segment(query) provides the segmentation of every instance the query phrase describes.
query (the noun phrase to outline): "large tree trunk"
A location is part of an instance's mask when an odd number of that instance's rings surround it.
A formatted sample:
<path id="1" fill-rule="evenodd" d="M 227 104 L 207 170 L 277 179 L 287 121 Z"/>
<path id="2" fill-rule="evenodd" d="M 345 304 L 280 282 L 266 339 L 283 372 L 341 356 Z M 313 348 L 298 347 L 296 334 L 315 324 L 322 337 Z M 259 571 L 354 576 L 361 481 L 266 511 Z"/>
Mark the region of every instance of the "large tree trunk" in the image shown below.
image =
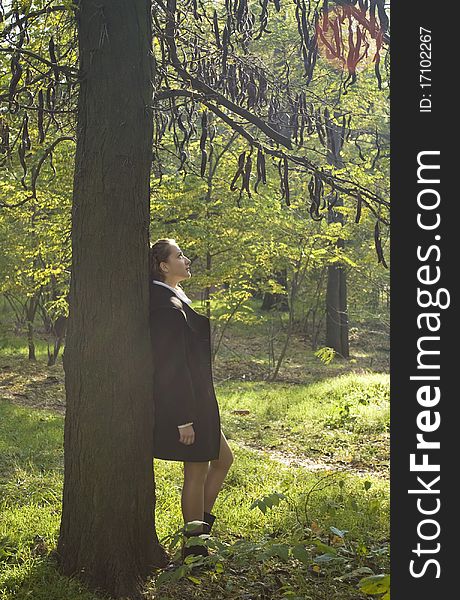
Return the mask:
<path id="1" fill-rule="evenodd" d="M 326 319 L 326 345 L 334 349 L 338 354 L 344 358 L 349 358 L 349 332 L 347 302 L 346 275 L 343 265 L 340 264 L 328 265 L 328 277 L 326 299 L 327 308 Z"/>
<path id="2" fill-rule="evenodd" d="M 165 564 L 165 554 L 158 542 L 154 522 L 155 503 L 152 452 L 153 411 L 153 380 L 148 315 L 148 264 L 149 182 L 152 136 L 152 119 L 149 107 L 152 99 L 151 24 L 149 0 L 114 0 L 103 5 L 97 0 L 82 0 L 78 16 L 81 81 L 78 111 L 77 143 L 72 218 L 72 271 L 69 301 L 70 308 L 64 361 L 67 405 L 64 436 L 65 464 L 62 518 L 57 553 L 60 569 L 65 575 L 76 575 L 93 588 L 98 588 L 116 597 L 139 597 L 142 584 L 154 565 Z"/>

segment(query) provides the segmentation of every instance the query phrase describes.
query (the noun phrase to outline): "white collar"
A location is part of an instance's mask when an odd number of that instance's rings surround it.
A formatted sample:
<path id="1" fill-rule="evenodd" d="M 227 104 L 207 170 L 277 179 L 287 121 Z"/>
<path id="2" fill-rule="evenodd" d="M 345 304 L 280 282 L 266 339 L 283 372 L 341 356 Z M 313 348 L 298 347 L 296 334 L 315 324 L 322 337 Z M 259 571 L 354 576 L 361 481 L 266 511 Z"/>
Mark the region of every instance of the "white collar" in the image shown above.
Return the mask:
<path id="1" fill-rule="evenodd" d="M 152 280 L 153 284 L 161 285 L 171 290 L 183 301 L 188 304 L 191 304 L 192 300 L 188 298 L 184 291 L 180 288 L 175 288 L 161 281 L 157 280 Z"/>

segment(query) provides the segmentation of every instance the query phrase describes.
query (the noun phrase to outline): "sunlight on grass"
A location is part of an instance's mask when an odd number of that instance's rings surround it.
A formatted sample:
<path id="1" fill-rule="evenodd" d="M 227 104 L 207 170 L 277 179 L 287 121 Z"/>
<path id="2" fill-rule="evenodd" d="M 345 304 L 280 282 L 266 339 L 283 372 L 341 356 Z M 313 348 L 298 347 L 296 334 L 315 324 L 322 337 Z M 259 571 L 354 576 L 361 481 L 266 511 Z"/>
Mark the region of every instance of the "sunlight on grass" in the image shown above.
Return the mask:
<path id="1" fill-rule="evenodd" d="M 3 356 L 17 356 L 28 357 L 28 352 L 29 352 L 27 344 L 24 334 L 20 335 L 13 335 L 10 331 L 7 337 L 0 335 L 0 354 Z M 36 359 L 48 357 L 47 351 L 48 343 L 46 340 L 41 337 L 38 337 L 34 340 Z"/>
<path id="2" fill-rule="evenodd" d="M 216 515 L 215 534 L 222 541 L 230 544 L 239 539 L 256 542 L 263 540 L 289 540 L 299 528 L 309 535 L 325 536 L 331 526 L 346 531 L 353 548 L 364 548 L 364 554 L 373 544 L 382 545 L 388 536 L 388 482 L 370 475 L 365 480 L 351 473 L 331 472 L 312 473 L 302 468 L 288 468 L 268 458 L 264 458 L 230 440 L 235 460 L 213 509 Z M 56 545 L 59 528 L 62 487 L 62 440 L 63 418 L 47 411 L 33 410 L 1 401 L 0 410 L 0 600 L 33 598 L 37 600 L 94 600 L 98 597 L 87 592 L 78 582 L 59 576 L 49 555 Z M 270 415 L 286 422 L 300 418 L 306 410 L 318 420 L 322 412 L 315 403 L 322 399 L 324 407 L 335 403 L 339 397 L 328 382 L 322 382 L 308 394 L 306 389 L 294 389 L 288 404 L 286 389 L 260 384 L 247 384 L 247 390 L 232 384 L 221 390 L 224 422 L 230 418 L 229 411 L 234 407 L 248 406 L 263 423 Z M 160 540 L 182 525 L 180 497 L 182 481 L 182 464 L 178 462 L 154 460 L 157 496 L 157 530 Z M 288 499 L 265 514 L 250 507 L 253 502 L 275 491 L 286 495 Z M 338 383 L 338 388 L 348 392 L 365 389 L 356 378 L 350 377 Z M 367 383 L 374 391 L 385 385 L 385 379 L 369 377 Z M 379 402 L 386 402 L 382 389 Z"/>
<path id="3" fill-rule="evenodd" d="M 218 385 L 218 398 L 223 411 L 224 430 L 232 437 L 260 447 L 288 449 L 304 456 L 327 456 L 348 462 L 357 461 L 372 469 L 377 465 L 388 466 L 389 388 L 389 376 L 384 374 L 359 374 L 353 373 L 307 385 L 270 384 L 261 382 L 226 382 Z M 239 415 L 232 412 L 244 409 L 250 411 L 248 415 Z M 366 435 L 366 444 L 362 443 Z"/>

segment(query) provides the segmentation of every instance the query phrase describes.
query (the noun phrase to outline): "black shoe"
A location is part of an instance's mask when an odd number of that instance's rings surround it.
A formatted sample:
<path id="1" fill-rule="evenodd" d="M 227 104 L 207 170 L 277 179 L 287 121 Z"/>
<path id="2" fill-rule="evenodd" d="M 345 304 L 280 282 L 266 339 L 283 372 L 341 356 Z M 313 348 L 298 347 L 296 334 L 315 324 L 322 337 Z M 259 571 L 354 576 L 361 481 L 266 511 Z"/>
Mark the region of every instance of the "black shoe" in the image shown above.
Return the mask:
<path id="1" fill-rule="evenodd" d="M 206 523 L 203 527 L 203 532 L 209 534 L 212 528 L 214 522 L 216 518 L 216 516 L 210 513 L 204 511 L 204 515 L 203 519 Z"/>

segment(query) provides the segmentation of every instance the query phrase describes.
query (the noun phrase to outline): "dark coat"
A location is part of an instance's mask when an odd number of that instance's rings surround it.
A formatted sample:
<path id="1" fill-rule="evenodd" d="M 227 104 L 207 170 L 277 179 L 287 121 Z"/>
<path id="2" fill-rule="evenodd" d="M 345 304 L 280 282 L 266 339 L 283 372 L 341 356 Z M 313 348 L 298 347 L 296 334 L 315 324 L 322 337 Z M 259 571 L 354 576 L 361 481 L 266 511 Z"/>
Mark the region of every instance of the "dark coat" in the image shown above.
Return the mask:
<path id="1" fill-rule="evenodd" d="M 196 312 L 186 303 L 181 301 L 174 292 L 163 286 L 150 283 L 150 324 L 153 355 L 155 420 L 153 436 L 153 457 L 168 460 L 204 462 L 218 458 L 220 447 L 220 414 L 213 384 L 211 357 L 210 322 L 208 318 Z M 179 431 L 177 426 L 192 421 L 195 433 L 194 444 L 186 445 L 179 441 Z"/>

